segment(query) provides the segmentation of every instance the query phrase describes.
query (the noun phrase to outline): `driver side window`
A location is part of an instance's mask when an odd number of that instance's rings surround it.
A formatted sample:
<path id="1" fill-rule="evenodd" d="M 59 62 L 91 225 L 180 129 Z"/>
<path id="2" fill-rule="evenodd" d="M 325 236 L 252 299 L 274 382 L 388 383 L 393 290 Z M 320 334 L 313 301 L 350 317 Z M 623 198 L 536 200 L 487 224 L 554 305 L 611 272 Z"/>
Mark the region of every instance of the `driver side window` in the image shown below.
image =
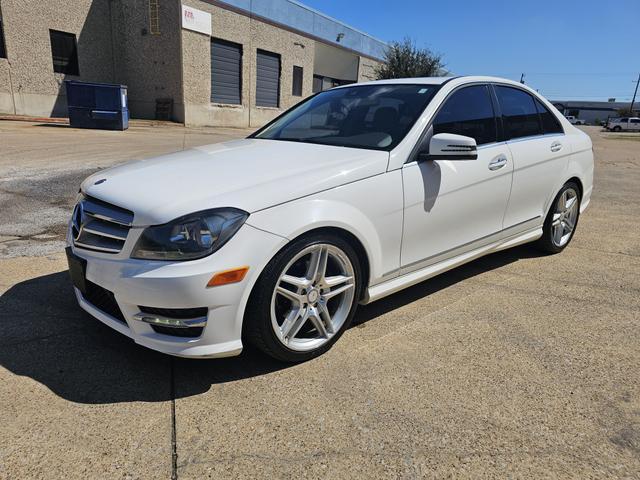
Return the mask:
<path id="1" fill-rule="evenodd" d="M 478 145 L 497 142 L 497 130 L 496 119 L 487 85 L 476 85 L 463 88 L 454 92 L 446 101 L 436 116 L 433 122 L 433 134 L 448 133 L 462 135 L 474 138 Z"/>

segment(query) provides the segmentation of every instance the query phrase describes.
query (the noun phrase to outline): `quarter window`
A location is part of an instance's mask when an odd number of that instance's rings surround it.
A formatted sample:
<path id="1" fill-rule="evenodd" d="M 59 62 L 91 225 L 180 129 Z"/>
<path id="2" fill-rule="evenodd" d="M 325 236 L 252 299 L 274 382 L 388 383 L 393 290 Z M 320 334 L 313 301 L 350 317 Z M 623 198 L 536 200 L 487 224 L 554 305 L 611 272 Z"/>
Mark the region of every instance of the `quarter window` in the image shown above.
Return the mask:
<path id="1" fill-rule="evenodd" d="M 560 123 L 557 119 L 538 99 L 534 99 L 538 113 L 539 113 L 542 124 L 544 134 L 564 133 Z"/>
<path id="2" fill-rule="evenodd" d="M 456 91 L 444 104 L 436 116 L 433 123 L 433 134 L 449 133 L 467 136 L 475 139 L 478 145 L 490 143 L 497 140 L 496 122 L 493 108 L 487 85 L 478 85 L 464 88 Z"/>
<path id="3" fill-rule="evenodd" d="M 76 38 L 75 34 L 68 33 L 54 30 L 50 30 L 50 36 L 53 66 L 53 72 L 71 75 L 79 75 Z"/>
<path id="4" fill-rule="evenodd" d="M 532 96 L 522 90 L 514 88 L 501 86 L 496 86 L 495 88 L 502 112 L 505 135 L 507 140 L 517 138 L 539 135 L 542 133 L 538 112 Z"/>

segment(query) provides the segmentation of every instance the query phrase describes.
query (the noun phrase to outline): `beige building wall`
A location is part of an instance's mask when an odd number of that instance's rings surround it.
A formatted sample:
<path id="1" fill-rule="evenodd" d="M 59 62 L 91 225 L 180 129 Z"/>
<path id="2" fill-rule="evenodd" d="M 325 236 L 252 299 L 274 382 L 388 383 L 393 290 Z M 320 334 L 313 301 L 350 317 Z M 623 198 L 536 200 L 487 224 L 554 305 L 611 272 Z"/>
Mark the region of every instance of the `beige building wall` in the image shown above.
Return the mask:
<path id="1" fill-rule="evenodd" d="M 242 105 L 211 104 L 210 39 L 207 35 L 184 29 L 182 31 L 182 74 L 184 85 L 184 105 L 185 113 L 184 122 L 188 125 L 217 125 L 241 127 L 258 127 L 275 117 L 284 109 L 288 108 L 312 93 L 314 46 L 314 41 L 306 37 L 298 35 L 237 13 L 196 0 L 184 0 L 184 4 L 210 13 L 212 20 L 212 38 L 217 38 L 241 44 L 243 49 L 242 66 Z M 279 54 L 281 59 L 280 108 L 258 107 L 255 102 L 257 48 Z M 292 96 L 292 72 L 294 64 L 303 68 L 303 97 Z"/>
<path id="2" fill-rule="evenodd" d="M 148 0 L 15 0 L 0 0 L 8 59 L 0 59 L 0 113 L 45 116 L 67 116 L 65 80 L 76 80 L 126 84 L 128 88 L 130 116 L 138 118 L 154 118 L 156 98 L 172 98 L 174 102 L 174 118 L 182 121 L 182 102 L 180 44 L 180 2 L 176 0 L 160 1 L 160 35 L 152 35 L 149 30 L 149 4 Z M 80 75 L 76 76 L 54 73 L 49 34 L 50 29 L 76 34 L 79 69 Z"/>
<path id="3" fill-rule="evenodd" d="M 45 116 L 67 116 L 65 79 L 126 84 L 128 87 L 130 116 L 134 118 L 155 118 L 156 99 L 173 99 L 173 120 L 192 125 L 259 127 L 312 93 L 315 64 L 324 65 L 322 75 L 340 78 L 344 76 L 362 81 L 373 79 L 376 61 L 254 17 L 201 0 L 159 0 L 159 35 L 150 31 L 149 0 L 0 0 L 8 59 L 0 59 L 0 113 Z M 211 103 L 211 36 L 181 28 L 181 3 L 211 13 L 212 37 L 243 45 L 241 106 Z M 257 49 L 280 54 L 281 68 L 279 108 L 272 108 L 255 105 Z M 50 29 L 76 34 L 80 75 L 74 76 L 54 73 L 49 34 Z M 303 96 L 292 96 L 293 66 L 303 67 Z"/>
<path id="4" fill-rule="evenodd" d="M 364 82 L 369 81 L 376 80 L 376 76 L 375 71 L 377 67 L 382 63 L 369 58 L 360 56 L 359 59 L 358 82 Z"/>
<path id="5" fill-rule="evenodd" d="M 0 59 L 0 112 L 7 113 L 47 116 L 66 115 L 64 80 L 73 79 L 88 81 L 114 81 L 114 68 L 110 22 L 104 20 L 109 18 L 110 0 L 49 0 L 45 1 L 23 0 L 0 0 L 8 59 Z M 70 76 L 53 72 L 49 28 L 75 34 L 78 42 L 79 76 Z"/>
<path id="6" fill-rule="evenodd" d="M 182 99 L 180 35 L 181 8 L 178 0 L 159 0 L 159 33 L 155 34 L 150 31 L 150 13 L 148 0 L 112 0 L 111 23 L 113 32 L 114 52 L 114 59 L 116 66 L 116 82 L 127 85 L 130 115 L 134 118 L 155 119 L 156 99 L 173 99 L 173 119 L 182 121 Z"/>

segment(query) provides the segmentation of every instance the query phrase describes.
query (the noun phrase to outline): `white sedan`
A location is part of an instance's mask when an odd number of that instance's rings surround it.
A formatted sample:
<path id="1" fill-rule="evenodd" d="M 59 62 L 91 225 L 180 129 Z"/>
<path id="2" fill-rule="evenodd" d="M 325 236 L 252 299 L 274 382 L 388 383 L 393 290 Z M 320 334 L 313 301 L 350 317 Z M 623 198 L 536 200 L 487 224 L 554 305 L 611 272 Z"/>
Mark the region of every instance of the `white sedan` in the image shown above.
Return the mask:
<path id="1" fill-rule="evenodd" d="M 357 305 L 372 302 L 486 254 L 532 241 L 547 252 L 561 252 L 569 243 L 592 194 L 593 156 L 590 138 L 570 124 L 549 102 L 522 84 L 489 76 L 380 81 L 346 86 L 319 93 L 286 112 L 248 138 L 198 148 L 101 171 L 84 180 L 69 227 L 67 255 L 78 302 L 87 312 L 141 345 L 172 355 L 201 358 L 237 355 L 247 341 L 282 361 L 304 361 L 327 351 L 349 326 Z"/>

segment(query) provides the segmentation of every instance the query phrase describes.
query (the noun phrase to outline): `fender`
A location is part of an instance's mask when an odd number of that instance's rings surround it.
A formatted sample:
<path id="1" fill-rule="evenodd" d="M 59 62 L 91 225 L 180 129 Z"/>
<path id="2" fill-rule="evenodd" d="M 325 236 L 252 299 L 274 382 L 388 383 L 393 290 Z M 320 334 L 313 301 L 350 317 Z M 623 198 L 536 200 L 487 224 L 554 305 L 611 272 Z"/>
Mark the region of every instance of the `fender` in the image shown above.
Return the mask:
<path id="1" fill-rule="evenodd" d="M 402 213 L 403 207 L 401 171 L 395 171 L 381 174 L 318 194 L 252 213 L 246 224 L 292 240 L 307 232 L 320 228 L 329 227 L 343 229 L 357 238 L 366 252 L 370 272 L 369 285 L 398 274 L 402 231 Z"/>

